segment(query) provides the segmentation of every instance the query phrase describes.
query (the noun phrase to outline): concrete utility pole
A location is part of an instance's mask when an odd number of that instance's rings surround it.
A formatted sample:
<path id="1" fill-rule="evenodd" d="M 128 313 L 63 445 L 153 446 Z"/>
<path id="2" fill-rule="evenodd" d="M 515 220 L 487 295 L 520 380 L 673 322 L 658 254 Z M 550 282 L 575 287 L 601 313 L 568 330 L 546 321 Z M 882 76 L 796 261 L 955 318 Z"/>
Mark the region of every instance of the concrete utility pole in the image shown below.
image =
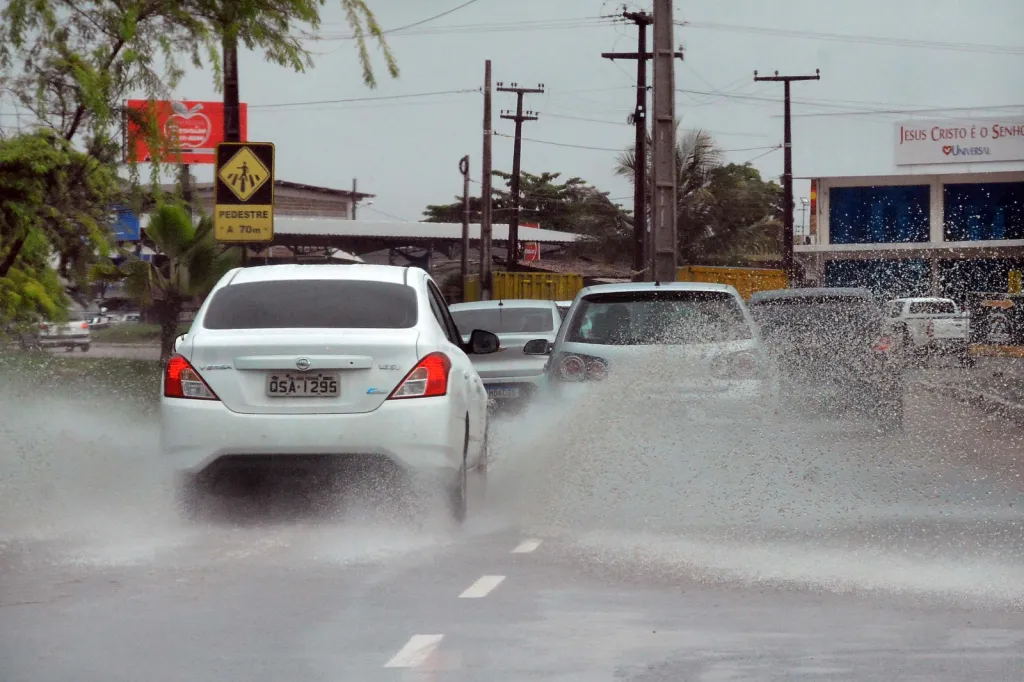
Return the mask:
<path id="1" fill-rule="evenodd" d="M 224 85 L 223 103 L 224 107 L 224 142 L 241 142 L 239 80 L 237 46 L 237 38 L 225 38 L 222 47 L 222 62 Z M 249 248 L 245 243 L 239 245 L 241 253 L 241 263 L 243 267 L 248 265 Z"/>
<path id="2" fill-rule="evenodd" d="M 357 207 L 358 203 L 357 190 L 357 179 L 353 177 L 352 184 L 352 219 L 355 220 L 357 216 Z"/>
<path id="3" fill-rule="evenodd" d="M 493 139 L 491 98 L 492 100 L 492 78 L 491 61 L 486 59 L 485 67 L 482 168 L 481 185 L 481 207 L 480 274 L 481 300 L 490 300 L 492 291 L 491 274 L 492 257 L 491 253 L 492 231 L 492 145 Z"/>
<path id="4" fill-rule="evenodd" d="M 638 26 L 638 50 L 634 53 L 620 53 L 616 52 L 602 53 L 603 58 L 614 60 L 637 60 L 637 81 L 636 106 L 632 121 L 635 127 L 634 210 L 634 240 L 633 281 L 649 279 L 648 249 L 647 192 L 647 61 L 653 58 L 653 53 L 647 51 L 647 27 L 653 23 L 653 18 L 649 13 L 624 11 L 621 15 Z M 674 56 L 682 58 L 682 52 L 676 52 Z"/>
<path id="5" fill-rule="evenodd" d="M 536 112 L 523 110 L 523 100 L 525 94 L 544 94 L 544 84 L 540 84 L 535 88 L 524 88 L 513 82 L 508 88 L 499 82 L 497 88 L 498 92 L 514 92 L 517 96 L 517 109 L 514 115 L 508 112 L 501 112 L 501 118 L 515 121 L 515 133 L 511 193 L 513 204 L 513 209 L 509 224 L 509 233 L 507 243 L 508 252 L 505 266 L 512 271 L 518 263 L 518 249 L 519 245 L 518 230 L 520 220 L 521 200 L 520 196 L 521 154 L 521 135 L 523 122 L 537 120 Z"/>
<path id="6" fill-rule="evenodd" d="M 791 286 L 795 281 L 794 259 L 793 255 L 794 231 L 793 219 L 794 209 L 792 178 L 791 131 L 791 112 L 790 85 L 792 81 L 801 81 L 820 80 L 820 70 L 816 69 L 815 76 L 780 76 L 777 70 L 773 76 L 761 77 L 754 72 L 754 82 L 767 81 L 784 82 L 784 163 L 783 186 L 783 223 L 784 227 L 783 242 L 783 268 Z"/>
<path id="7" fill-rule="evenodd" d="M 463 206 L 461 244 L 461 256 L 462 298 L 465 302 L 466 294 L 466 279 L 469 273 L 468 261 L 469 251 L 469 232 L 470 210 L 469 190 L 470 174 L 469 156 L 465 155 L 459 162 L 459 168 L 460 172 L 463 176 Z"/>
<path id="8" fill-rule="evenodd" d="M 673 12 L 673 0 L 654 0 L 653 32 L 654 44 L 653 59 L 654 73 L 653 108 L 654 203 L 652 219 L 653 260 L 651 273 L 653 281 L 668 282 L 676 280 L 678 246 L 676 229 L 677 183 L 674 95 L 675 88 L 674 67 L 675 53 L 672 46 L 674 35 Z"/>

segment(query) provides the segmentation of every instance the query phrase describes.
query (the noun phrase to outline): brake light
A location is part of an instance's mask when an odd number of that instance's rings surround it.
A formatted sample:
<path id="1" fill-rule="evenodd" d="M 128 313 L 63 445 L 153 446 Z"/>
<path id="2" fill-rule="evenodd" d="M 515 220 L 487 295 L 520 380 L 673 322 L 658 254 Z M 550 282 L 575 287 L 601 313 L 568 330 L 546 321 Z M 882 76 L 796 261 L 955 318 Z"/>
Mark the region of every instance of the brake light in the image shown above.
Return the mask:
<path id="1" fill-rule="evenodd" d="M 721 379 L 748 379 L 757 375 L 759 371 L 759 364 L 757 358 L 752 354 L 745 351 L 717 357 L 712 363 L 711 370 L 712 375 Z"/>
<path id="2" fill-rule="evenodd" d="M 446 355 L 440 352 L 429 354 L 420 360 L 417 364 L 398 385 L 388 399 L 398 399 L 442 396 L 447 394 L 451 361 Z"/>
<path id="3" fill-rule="evenodd" d="M 598 381 L 607 378 L 608 370 L 606 361 L 600 358 L 589 356 L 573 354 L 566 354 L 560 358 L 557 364 L 556 376 L 560 379 L 567 382 Z"/>
<path id="4" fill-rule="evenodd" d="M 89 328 L 89 324 L 86 322 L 82 322 L 81 324 L 81 328 L 83 329 L 87 329 Z"/>
<path id="5" fill-rule="evenodd" d="M 164 384 L 164 397 L 173 398 L 211 400 L 218 400 L 218 398 L 187 360 L 182 355 L 173 355 L 168 361 L 165 371 Z"/>
<path id="6" fill-rule="evenodd" d="M 876 352 L 888 352 L 892 346 L 892 339 L 888 336 L 881 336 L 872 344 L 872 350 Z"/>

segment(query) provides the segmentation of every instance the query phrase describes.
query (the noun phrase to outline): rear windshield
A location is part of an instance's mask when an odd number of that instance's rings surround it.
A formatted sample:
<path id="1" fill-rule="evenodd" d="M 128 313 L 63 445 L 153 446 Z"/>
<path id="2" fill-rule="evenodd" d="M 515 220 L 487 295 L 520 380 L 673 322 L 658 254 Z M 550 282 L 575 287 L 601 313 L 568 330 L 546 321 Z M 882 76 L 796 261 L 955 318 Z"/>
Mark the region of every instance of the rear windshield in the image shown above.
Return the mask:
<path id="1" fill-rule="evenodd" d="M 412 288 L 402 284 L 370 281 L 332 280 L 285 280 L 235 284 L 222 288 L 213 296 L 202 323 L 206 329 L 279 329 L 366 328 L 389 329 L 411 328 L 416 324 L 418 313 L 416 291 Z"/>
<path id="2" fill-rule="evenodd" d="M 496 334 L 507 333 L 541 333 L 554 331 L 554 322 L 551 308 L 505 307 L 488 308 L 456 310 L 450 311 L 461 334 L 468 334 L 477 329 L 489 331 Z"/>
<path id="3" fill-rule="evenodd" d="M 880 319 L 881 311 L 874 301 L 868 298 L 853 296 L 801 296 L 755 301 L 751 301 L 750 310 L 752 315 L 767 335 L 772 335 L 776 330 L 784 328 L 800 329 L 806 331 L 810 328 L 820 329 L 824 328 L 843 329 L 850 333 L 859 333 L 874 327 Z"/>
<path id="4" fill-rule="evenodd" d="M 950 301 L 931 301 L 927 302 L 913 302 L 910 306 L 910 314 L 936 315 L 949 314 L 954 314 L 956 311 L 954 303 Z"/>
<path id="5" fill-rule="evenodd" d="M 728 293 L 718 292 L 673 291 L 657 292 L 645 291 L 590 295 L 581 301 L 566 333 L 566 341 L 571 342 L 608 345 L 679 345 L 722 342 L 749 339 L 753 334 L 736 298 Z"/>

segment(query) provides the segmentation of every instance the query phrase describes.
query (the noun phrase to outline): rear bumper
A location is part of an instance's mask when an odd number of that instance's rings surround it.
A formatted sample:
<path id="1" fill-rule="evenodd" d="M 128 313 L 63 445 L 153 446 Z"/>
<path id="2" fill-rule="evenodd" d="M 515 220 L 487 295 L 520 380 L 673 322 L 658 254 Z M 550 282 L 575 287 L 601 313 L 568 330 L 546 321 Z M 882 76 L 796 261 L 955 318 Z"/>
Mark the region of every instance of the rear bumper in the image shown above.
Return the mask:
<path id="1" fill-rule="evenodd" d="M 527 376 L 503 377 L 491 377 L 482 379 L 484 385 L 488 392 L 489 400 L 497 402 L 524 400 L 532 398 L 545 380 L 545 376 L 541 374 Z"/>
<path id="2" fill-rule="evenodd" d="M 37 337 L 36 339 L 39 345 L 43 347 L 79 347 L 91 344 L 91 337 L 87 335 L 80 336 L 63 336 Z"/>
<path id="3" fill-rule="evenodd" d="M 626 401 L 631 405 L 649 405 L 652 409 L 698 407 L 710 418 L 717 416 L 725 418 L 757 416 L 765 416 L 774 412 L 778 405 L 779 393 L 779 383 L 772 379 L 752 379 L 748 380 L 716 381 L 690 384 L 653 386 L 649 384 L 634 384 L 616 388 L 615 400 Z M 564 382 L 552 380 L 542 394 L 545 399 L 562 404 L 587 399 L 595 389 L 601 391 L 600 385 L 592 382 Z"/>
<path id="4" fill-rule="evenodd" d="M 221 402 L 161 398 L 161 450 L 163 458 L 178 472 L 198 473 L 220 460 L 238 461 L 247 458 L 264 461 L 336 456 L 385 458 L 407 471 L 436 474 L 456 471 L 462 462 L 465 431 L 465 416 L 454 409 L 449 397 L 388 402 L 370 413 L 314 415 L 243 414 L 230 411 Z"/>

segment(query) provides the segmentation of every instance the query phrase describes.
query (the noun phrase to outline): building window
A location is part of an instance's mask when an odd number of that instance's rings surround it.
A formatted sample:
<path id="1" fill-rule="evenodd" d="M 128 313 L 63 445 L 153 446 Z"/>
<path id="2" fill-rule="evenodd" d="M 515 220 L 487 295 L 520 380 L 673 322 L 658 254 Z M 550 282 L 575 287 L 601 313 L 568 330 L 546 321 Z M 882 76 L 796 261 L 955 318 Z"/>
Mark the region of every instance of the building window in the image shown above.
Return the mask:
<path id="1" fill-rule="evenodd" d="M 826 262 L 825 273 L 825 287 L 867 287 L 880 298 L 887 299 L 928 295 L 930 283 L 930 266 L 924 259 L 893 260 L 881 259 L 869 260 L 836 260 Z"/>
<path id="2" fill-rule="evenodd" d="M 928 242 L 930 235 L 930 188 L 926 185 L 905 186 L 834 187 L 829 190 L 829 224 L 830 244 L 854 244 Z"/>
<path id="3" fill-rule="evenodd" d="M 946 241 L 975 241 L 1009 239 L 1024 239 L 1024 182 L 1003 182 L 997 183 L 944 184 L 944 236 Z"/>

